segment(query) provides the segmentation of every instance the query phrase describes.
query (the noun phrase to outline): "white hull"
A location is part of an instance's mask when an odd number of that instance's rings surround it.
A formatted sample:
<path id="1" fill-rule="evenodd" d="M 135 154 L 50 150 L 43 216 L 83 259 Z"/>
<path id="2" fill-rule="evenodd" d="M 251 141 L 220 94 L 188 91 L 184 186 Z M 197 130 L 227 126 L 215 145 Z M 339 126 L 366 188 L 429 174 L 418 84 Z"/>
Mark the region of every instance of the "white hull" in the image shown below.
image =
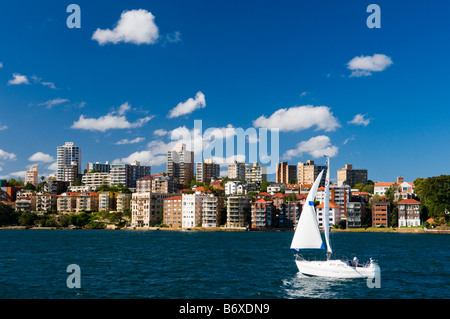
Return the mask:
<path id="1" fill-rule="evenodd" d="M 372 265 L 365 267 L 359 267 L 351 266 L 346 262 L 339 260 L 315 261 L 295 260 L 300 273 L 309 276 L 327 277 L 338 278 L 371 278 L 375 277 L 375 272 L 378 267 L 377 265 Z"/>

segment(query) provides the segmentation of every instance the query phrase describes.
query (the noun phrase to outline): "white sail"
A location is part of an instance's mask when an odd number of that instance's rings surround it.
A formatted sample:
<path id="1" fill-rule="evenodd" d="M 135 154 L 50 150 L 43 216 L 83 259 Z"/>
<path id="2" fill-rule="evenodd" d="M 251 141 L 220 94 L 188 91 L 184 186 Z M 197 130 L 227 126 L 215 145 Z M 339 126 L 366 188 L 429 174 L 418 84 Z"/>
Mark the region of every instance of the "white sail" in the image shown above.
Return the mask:
<path id="1" fill-rule="evenodd" d="M 291 245 L 291 249 L 297 250 L 302 249 L 323 249 L 324 247 L 318 224 L 317 216 L 315 211 L 314 202 L 319 184 L 323 174 L 323 169 L 319 174 L 314 183 L 308 195 L 298 222 Z"/>
<path id="2" fill-rule="evenodd" d="M 332 251 L 329 238 L 329 200 L 330 186 L 329 182 L 330 172 L 329 158 L 327 158 L 327 170 L 325 182 L 325 194 L 324 203 L 323 222 L 323 226 L 326 243 L 327 247 L 327 251 L 328 253 L 332 253 Z"/>

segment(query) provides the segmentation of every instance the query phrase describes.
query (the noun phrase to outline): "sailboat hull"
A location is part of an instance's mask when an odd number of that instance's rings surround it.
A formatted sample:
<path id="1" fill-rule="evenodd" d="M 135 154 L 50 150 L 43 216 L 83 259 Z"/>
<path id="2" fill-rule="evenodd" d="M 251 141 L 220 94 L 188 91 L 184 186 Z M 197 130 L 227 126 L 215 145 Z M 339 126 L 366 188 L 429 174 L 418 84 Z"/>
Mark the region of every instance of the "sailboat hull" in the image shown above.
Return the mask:
<path id="1" fill-rule="evenodd" d="M 334 278 L 374 278 L 377 268 L 379 269 L 377 265 L 372 265 L 365 267 L 359 267 L 351 266 L 346 262 L 339 260 L 315 261 L 295 260 L 300 273 L 309 276 L 327 277 Z"/>

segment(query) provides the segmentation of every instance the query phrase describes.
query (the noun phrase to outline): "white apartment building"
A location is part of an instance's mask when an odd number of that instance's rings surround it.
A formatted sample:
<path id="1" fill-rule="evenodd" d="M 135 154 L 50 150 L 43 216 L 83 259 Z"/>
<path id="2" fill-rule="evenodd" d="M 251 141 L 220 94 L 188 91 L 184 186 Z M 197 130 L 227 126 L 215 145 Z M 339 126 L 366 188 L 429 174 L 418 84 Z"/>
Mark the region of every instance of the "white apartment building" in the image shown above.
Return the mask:
<path id="1" fill-rule="evenodd" d="M 259 165 L 258 163 L 254 163 L 253 165 L 246 165 L 245 168 L 245 180 L 250 183 L 258 183 L 258 184 L 267 180 L 267 168 Z"/>
<path id="2" fill-rule="evenodd" d="M 225 191 L 225 195 L 245 194 L 247 193 L 247 189 L 246 184 L 240 181 L 229 181 L 224 184 Z"/>
<path id="3" fill-rule="evenodd" d="M 182 194 L 182 227 L 185 228 L 195 227 L 202 224 L 202 219 L 203 199 L 207 197 L 207 195 L 199 192 L 192 194 Z"/>
<path id="4" fill-rule="evenodd" d="M 277 193 L 279 193 L 286 190 L 286 184 L 279 183 L 275 183 L 270 185 L 267 187 L 267 193 L 273 195 Z"/>
<path id="5" fill-rule="evenodd" d="M 97 172 L 93 173 L 88 173 L 83 175 L 82 179 L 82 183 L 83 185 L 92 187 L 96 189 L 98 189 L 102 187 L 103 186 L 109 186 L 111 181 L 110 177 L 110 173 L 104 172 Z"/>
<path id="6" fill-rule="evenodd" d="M 234 163 L 228 165 L 228 178 L 232 179 L 243 180 L 245 179 L 245 162 L 240 162 L 234 161 Z"/>
<path id="7" fill-rule="evenodd" d="M 73 142 L 66 142 L 64 146 L 57 147 L 57 180 L 60 181 L 72 182 L 80 175 L 81 171 L 81 150 L 79 147 L 75 146 Z"/>
<path id="8" fill-rule="evenodd" d="M 330 201 L 329 206 L 329 226 L 336 225 L 340 224 L 342 214 L 341 209 L 341 207 Z M 316 211 L 318 223 L 320 228 L 323 228 L 324 208 L 324 203 L 320 203 L 316 208 Z"/>

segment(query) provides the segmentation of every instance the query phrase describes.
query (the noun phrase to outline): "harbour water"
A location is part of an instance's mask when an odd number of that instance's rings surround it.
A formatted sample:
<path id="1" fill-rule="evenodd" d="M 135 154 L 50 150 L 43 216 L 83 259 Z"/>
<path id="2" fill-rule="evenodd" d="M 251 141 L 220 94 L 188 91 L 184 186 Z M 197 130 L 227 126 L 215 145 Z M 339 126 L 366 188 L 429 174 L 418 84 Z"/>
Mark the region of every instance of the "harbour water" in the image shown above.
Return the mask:
<path id="1" fill-rule="evenodd" d="M 304 298 L 325 299 L 435 299 L 450 298 L 450 236 L 437 234 L 343 233 L 331 233 L 332 246 L 337 253 L 349 257 L 357 256 L 362 263 L 372 257 L 378 261 L 381 271 L 380 288 L 369 288 L 365 279 L 328 279 L 299 276 L 294 260 L 294 253 L 289 249 L 293 232 L 208 232 L 100 230 L 0 230 L 0 298 L 5 299 L 124 299 L 147 298 L 182 299 L 294 299 Z M 79 265 L 81 288 L 68 288 L 66 281 L 71 274 L 66 269 L 71 264 Z"/>

